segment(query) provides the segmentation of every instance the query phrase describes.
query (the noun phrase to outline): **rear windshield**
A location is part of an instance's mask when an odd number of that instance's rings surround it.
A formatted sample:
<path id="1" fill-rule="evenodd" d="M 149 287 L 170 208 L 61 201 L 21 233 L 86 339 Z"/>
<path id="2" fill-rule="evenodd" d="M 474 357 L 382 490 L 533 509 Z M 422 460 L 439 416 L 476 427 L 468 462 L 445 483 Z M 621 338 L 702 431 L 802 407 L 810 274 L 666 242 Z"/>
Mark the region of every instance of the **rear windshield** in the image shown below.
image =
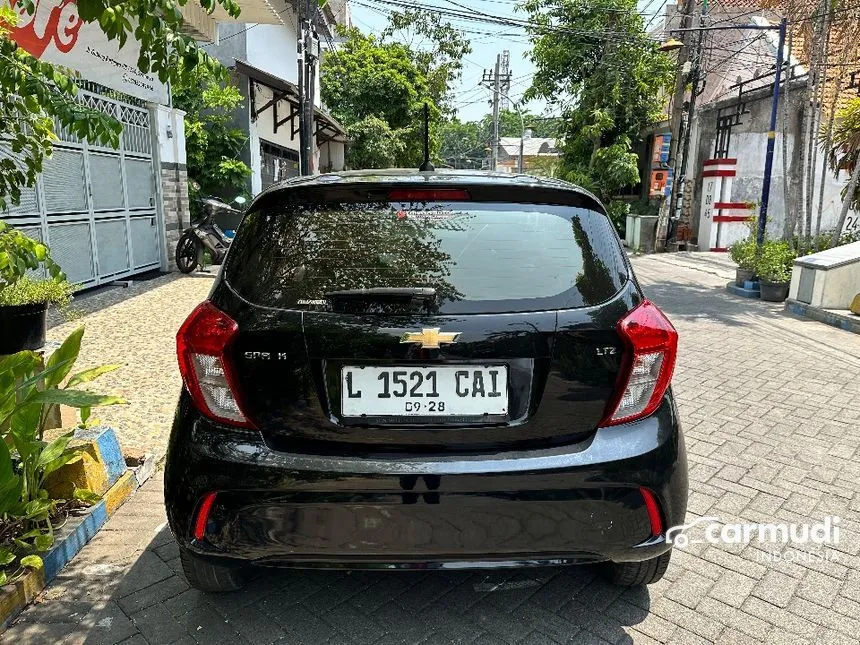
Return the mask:
<path id="1" fill-rule="evenodd" d="M 606 301 L 619 291 L 627 279 L 627 271 L 617 239 L 606 216 L 582 207 L 504 203 L 459 202 L 418 204 L 396 203 L 354 203 L 309 205 L 274 205 L 270 202 L 249 213 L 239 229 L 225 267 L 225 279 L 246 301 L 272 307 L 338 311 L 337 301 L 360 295 L 361 290 L 372 290 L 372 297 L 382 298 L 383 288 L 432 294 L 434 312 L 444 313 L 496 313 L 584 307 Z"/>

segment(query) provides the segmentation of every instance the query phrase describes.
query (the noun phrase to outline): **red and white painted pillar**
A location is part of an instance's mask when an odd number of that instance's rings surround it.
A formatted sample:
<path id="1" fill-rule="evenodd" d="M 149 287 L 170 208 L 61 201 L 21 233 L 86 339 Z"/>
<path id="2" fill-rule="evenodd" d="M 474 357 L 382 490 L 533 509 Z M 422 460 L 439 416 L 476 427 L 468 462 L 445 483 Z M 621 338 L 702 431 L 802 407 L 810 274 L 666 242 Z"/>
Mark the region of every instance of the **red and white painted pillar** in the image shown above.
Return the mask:
<path id="1" fill-rule="evenodd" d="M 731 188 L 736 172 L 737 158 L 728 158 L 724 159 L 712 159 L 704 161 L 702 174 L 703 180 L 702 199 L 698 235 L 699 250 L 726 251 L 729 245 L 738 240 L 746 238 L 750 232 L 748 223 L 753 219 L 754 204 L 731 201 Z"/>

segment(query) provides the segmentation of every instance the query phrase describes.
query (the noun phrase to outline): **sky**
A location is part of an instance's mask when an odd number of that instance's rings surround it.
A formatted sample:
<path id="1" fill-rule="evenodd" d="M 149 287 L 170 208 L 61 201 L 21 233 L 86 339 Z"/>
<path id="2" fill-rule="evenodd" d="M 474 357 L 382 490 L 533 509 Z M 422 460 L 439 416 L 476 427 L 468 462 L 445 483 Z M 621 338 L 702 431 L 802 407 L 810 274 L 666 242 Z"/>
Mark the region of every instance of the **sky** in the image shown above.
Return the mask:
<path id="1" fill-rule="evenodd" d="M 465 58 L 463 72 L 454 98 L 458 117 L 463 121 L 479 120 L 492 111 L 492 91 L 480 85 L 484 70 L 492 71 L 498 54 L 507 49 L 510 53 L 511 86 L 509 96 L 515 100 L 520 100 L 528 87 L 536 69 L 526 56 L 530 45 L 523 29 L 507 25 L 489 24 L 455 18 L 447 18 L 458 28 L 464 30 L 470 39 L 473 51 Z M 447 10 L 464 11 L 463 7 L 496 16 L 512 17 L 521 20 L 525 19 L 526 13 L 514 11 L 519 0 L 416 0 L 416 4 L 427 7 L 436 6 Z M 350 4 L 353 24 L 365 32 L 380 33 L 387 24 L 387 13 L 398 8 L 377 0 L 352 0 Z M 640 0 L 639 6 L 647 21 L 665 6 L 664 0 Z M 555 115 L 553 108 L 541 100 L 533 100 L 523 106 L 532 113 L 547 116 Z"/>

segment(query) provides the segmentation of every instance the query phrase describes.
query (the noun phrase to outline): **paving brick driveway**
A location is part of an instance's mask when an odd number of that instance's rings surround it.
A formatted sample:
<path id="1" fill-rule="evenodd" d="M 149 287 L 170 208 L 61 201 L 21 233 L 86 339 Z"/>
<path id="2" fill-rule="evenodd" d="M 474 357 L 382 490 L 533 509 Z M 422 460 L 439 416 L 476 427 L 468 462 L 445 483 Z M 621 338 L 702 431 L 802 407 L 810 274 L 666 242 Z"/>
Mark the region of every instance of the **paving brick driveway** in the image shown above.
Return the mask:
<path id="1" fill-rule="evenodd" d="M 175 356 L 175 334 L 180 325 L 194 307 L 206 297 L 211 287 L 214 274 L 200 272 L 187 276 L 177 273 L 162 275 L 146 281 L 133 281 L 129 287 L 109 286 L 85 294 L 74 301 L 75 319 L 65 322 L 52 315 L 52 326 L 48 334 L 48 341 L 60 342 L 74 329 L 83 324 L 86 328 L 77 370 L 104 364 L 120 363 L 123 367 L 100 378 L 93 386 L 96 391 L 124 396 L 130 404 L 98 409 L 96 417 L 118 430 L 123 447 L 133 447 L 163 456 L 181 382 Z"/>
<path id="2" fill-rule="evenodd" d="M 264 573 L 243 592 L 212 598 L 189 589 L 178 573 L 177 553 L 165 526 L 158 475 L 128 502 L 46 592 L 44 602 L 29 608 L 3 638 L 12 643 L 272 643 L 580 643 L 860 643 L 860 336 L 784 316 L 779 306 L 733 299 L 719 289 L 731 277 L 724 261 L 702 254 L 642 257 L 634 260 L 645 291 L 669 313 L 681 333 L 681 350 L 675 382 L 685 429 L 691 469 L 690 517 L 715 514 L 724 522 L 803 522 L 833 513 L 841 518 L 837 560 L 786 561 L 803 551 L 773 547 L 697 544 L 675 554 L 664 581 L 647 589 L 623 590 L 605 584 L 591 568 L 482 572 L 347 573 L 274 571 Z M 784 559 L 767 562 L 767 550 L 778 550 Z"/>

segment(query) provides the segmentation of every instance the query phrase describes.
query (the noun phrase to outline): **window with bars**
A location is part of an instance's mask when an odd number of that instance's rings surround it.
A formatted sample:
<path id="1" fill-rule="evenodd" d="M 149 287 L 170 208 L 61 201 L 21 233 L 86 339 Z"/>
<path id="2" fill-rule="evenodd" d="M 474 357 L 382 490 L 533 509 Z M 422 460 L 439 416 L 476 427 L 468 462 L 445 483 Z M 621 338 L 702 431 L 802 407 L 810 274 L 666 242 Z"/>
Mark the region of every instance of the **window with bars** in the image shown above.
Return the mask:
<path id="1" fill-rule="evenodd" d="M 299 157 L 298 152 L 261 140 L 261 171 L 262 189 L 274 183 L 299 175 Z"/>

